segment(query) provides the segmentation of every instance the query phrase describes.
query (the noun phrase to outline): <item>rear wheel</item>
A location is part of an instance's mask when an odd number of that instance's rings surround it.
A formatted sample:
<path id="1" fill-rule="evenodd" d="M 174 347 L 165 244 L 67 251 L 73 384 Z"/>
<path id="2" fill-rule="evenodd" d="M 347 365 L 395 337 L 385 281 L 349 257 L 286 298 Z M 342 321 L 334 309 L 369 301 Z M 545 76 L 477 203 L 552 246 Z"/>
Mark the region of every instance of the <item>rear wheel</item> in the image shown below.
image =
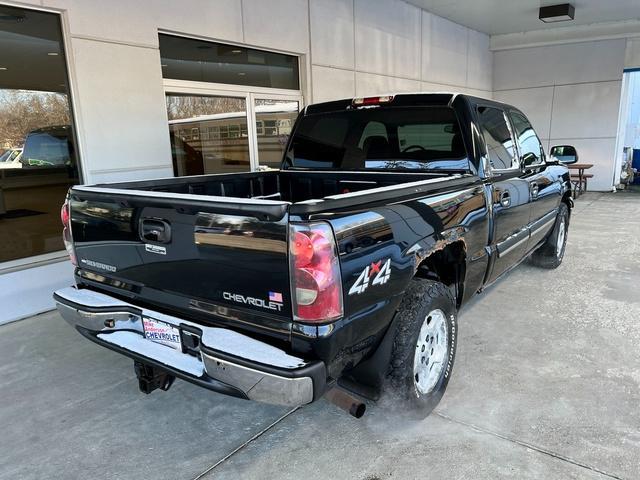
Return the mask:
<path id="1" fill-rule="evenodd" d="M 436 407 L 443 395 L 450 377 L 455 357 L 457 329 L 456 316 L 456 305 L 450 290 L 442 283 L 414 278 L 407 290 L 397 313 L 397 326 L 392 353 L 387 390 L 387 394 L 394 393 L 409 401 L 413 413 L 424 418 Z"/>
<path id="2" fill-rule="evenodd" d="M 542 268 L 553 269 L 558 267 L 561 263 L 563 259 L 566 247 L 567 237 L 569 222 L 569 209 L 565 203 L 561 203 L 558 212 L 555 225 L 553 229 L 542 246 L 537 249 L 532 255 L 531 259 L 533 264 Z"/>

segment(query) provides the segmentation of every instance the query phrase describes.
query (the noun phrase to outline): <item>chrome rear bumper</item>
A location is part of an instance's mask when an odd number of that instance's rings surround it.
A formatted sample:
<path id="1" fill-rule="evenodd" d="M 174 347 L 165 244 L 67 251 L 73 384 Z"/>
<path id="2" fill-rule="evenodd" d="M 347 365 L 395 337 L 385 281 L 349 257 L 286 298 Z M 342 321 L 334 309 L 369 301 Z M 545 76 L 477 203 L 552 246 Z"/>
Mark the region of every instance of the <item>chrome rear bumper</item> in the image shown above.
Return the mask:
<path id="1" fill-rule="evenodd" d="M 325 391 L 326 372 L 323 362 L 308 362 L 273 346 L 228 329 L 204 326 L 194 322 L 140 307 L 93 290 L 70 287 L 56 291 L 54 295 L 58 310 L 64 319 L 78 330 L 82 335 L 99 344 L 133 358 L 159 367 L 174 375 L 218 392 L 267 403 L 292 406 L 310 403 L 320 397 Z M 150 341 L 144 338 L 142 317 L 152 318 L 192 332 L 198 332 L 200 340 L 199 350 L 195 355 L 182 352 Z"/>

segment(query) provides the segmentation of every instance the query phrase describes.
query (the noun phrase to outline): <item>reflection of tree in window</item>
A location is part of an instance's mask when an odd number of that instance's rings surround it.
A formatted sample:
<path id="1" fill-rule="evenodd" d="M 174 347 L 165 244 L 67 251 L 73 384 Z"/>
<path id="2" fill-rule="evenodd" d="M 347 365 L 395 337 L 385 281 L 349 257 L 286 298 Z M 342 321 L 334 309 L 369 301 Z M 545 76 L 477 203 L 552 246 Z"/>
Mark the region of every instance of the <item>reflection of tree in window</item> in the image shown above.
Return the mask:
<path id="1" fill-rule="evenodd" d="M 26 135 L 31 131 L 45 127 L 69 125 L 70 121 L 69 106 L 67 96 L 60 93 L 42 92 L 19 90 L 0 90 L 0 141 L 7 147 L 17 147 L 22 146 Z"/>
<path id="2" fill-rule="evenodd" d="M 241 112 L 245 110 L 245 102 L 243 98 L 203 96 L 171 94 L 166 96 L 167 109 L 169 120 L 174 120 L 221 113 L 236 112 Z"/>

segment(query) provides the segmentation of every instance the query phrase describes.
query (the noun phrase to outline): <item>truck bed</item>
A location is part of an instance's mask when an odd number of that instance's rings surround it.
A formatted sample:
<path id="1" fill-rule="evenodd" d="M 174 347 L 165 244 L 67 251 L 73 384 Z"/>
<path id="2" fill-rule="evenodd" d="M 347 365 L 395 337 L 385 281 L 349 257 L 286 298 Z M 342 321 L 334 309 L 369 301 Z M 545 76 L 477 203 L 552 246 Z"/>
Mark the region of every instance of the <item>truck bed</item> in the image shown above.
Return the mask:
<path id="1" fill-rule="evenodd" d="M 287 249 L 288 223 L 340 212 L 358 212 L 410 198 L 454 190 L 478 181 L 476 176 L 455 174 L 375 172 L 331 172 L 284 170 L 276 171 L 197 176 L 101 185 L 72 187 L 70 194 L 72 232 L 79 269 L 76 274 L 78 282 L 141 304 L 158 306 L 166 311 L 198 317 L 205 323 L 231 326 L 278 338 L 286 342 L 290 340 L 292 321 Z M 157 228 L 167 231 L 168 237 L 163 240 L 147 236 Z M 282 300 L 277 304 L 268 303 L 270 294 Z M 253 304 L 239 305 L 238 298 L 250 300 Z"/>
<path id="2" fill-rule="evenodd" d="M 125 196 L 144 197 L 151 203 L 170 200 L 173 206 L 218 208 L 221 213 L 243 212 L 266 220 L 282 218 L 286 214 L 304 216 L 330 209 L 356 208 L 360 204 L 372 206 L 389 200 L 461 186 L 474 182 L 478 178 L 468 173 L 453 173 L 332 171 L 310 171 L 292 169 L 286 170 L 206 175 L 93 185 L 75 187 L 74 191 L 109 195 L 120 194 Z"/>
<path id="3" fill-rule="evenodd" d="M 367 172 L 279 170 L 272 171 L 206 175 L 117 183 L 112 183 L 105 185 L 95 185 L 94 188 L 101 188 L 171 193 L 176 199 L 181 194 L 232 198 L 237 199 L 263 199 L 283 201 L 290 203 L 297 203 L 336 195 L 433 179 L 442 179 L 452 176 L 446 173 Z"/>

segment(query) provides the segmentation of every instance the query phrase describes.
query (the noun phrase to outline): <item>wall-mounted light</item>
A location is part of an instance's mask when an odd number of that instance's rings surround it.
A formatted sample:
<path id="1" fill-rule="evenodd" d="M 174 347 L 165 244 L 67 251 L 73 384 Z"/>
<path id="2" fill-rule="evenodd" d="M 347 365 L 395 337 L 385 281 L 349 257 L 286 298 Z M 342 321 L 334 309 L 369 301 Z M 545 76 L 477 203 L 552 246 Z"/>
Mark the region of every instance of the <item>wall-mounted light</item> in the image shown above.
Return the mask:
<path id="1" fill-rule="evenodd" d="M 238 49 L 234 49 L 230 51 L 233 53 L 236 54 L 242 53 L 242 50 Z"/>
<path id="2" fill-rule="evenodd" d="M 6 67 L 0 67 L 0 71 L 5 71 L 9 69 Z"/>
<path id="3" fill-rule="evenodd" d="M 539 19 L 546 23 L 552 23 L 556 22 L 569 21 L 574 19 L 575 8 L 572 4 L 567 3 L 563 4 L 553 5 L 540 7 L 539 12 Z"/>
<path id="4" fill-rule="evenodd" d="M 57 56 L 60 55 L 56 52 L 48 52 L 47 55 L 50 56 Z"/>

